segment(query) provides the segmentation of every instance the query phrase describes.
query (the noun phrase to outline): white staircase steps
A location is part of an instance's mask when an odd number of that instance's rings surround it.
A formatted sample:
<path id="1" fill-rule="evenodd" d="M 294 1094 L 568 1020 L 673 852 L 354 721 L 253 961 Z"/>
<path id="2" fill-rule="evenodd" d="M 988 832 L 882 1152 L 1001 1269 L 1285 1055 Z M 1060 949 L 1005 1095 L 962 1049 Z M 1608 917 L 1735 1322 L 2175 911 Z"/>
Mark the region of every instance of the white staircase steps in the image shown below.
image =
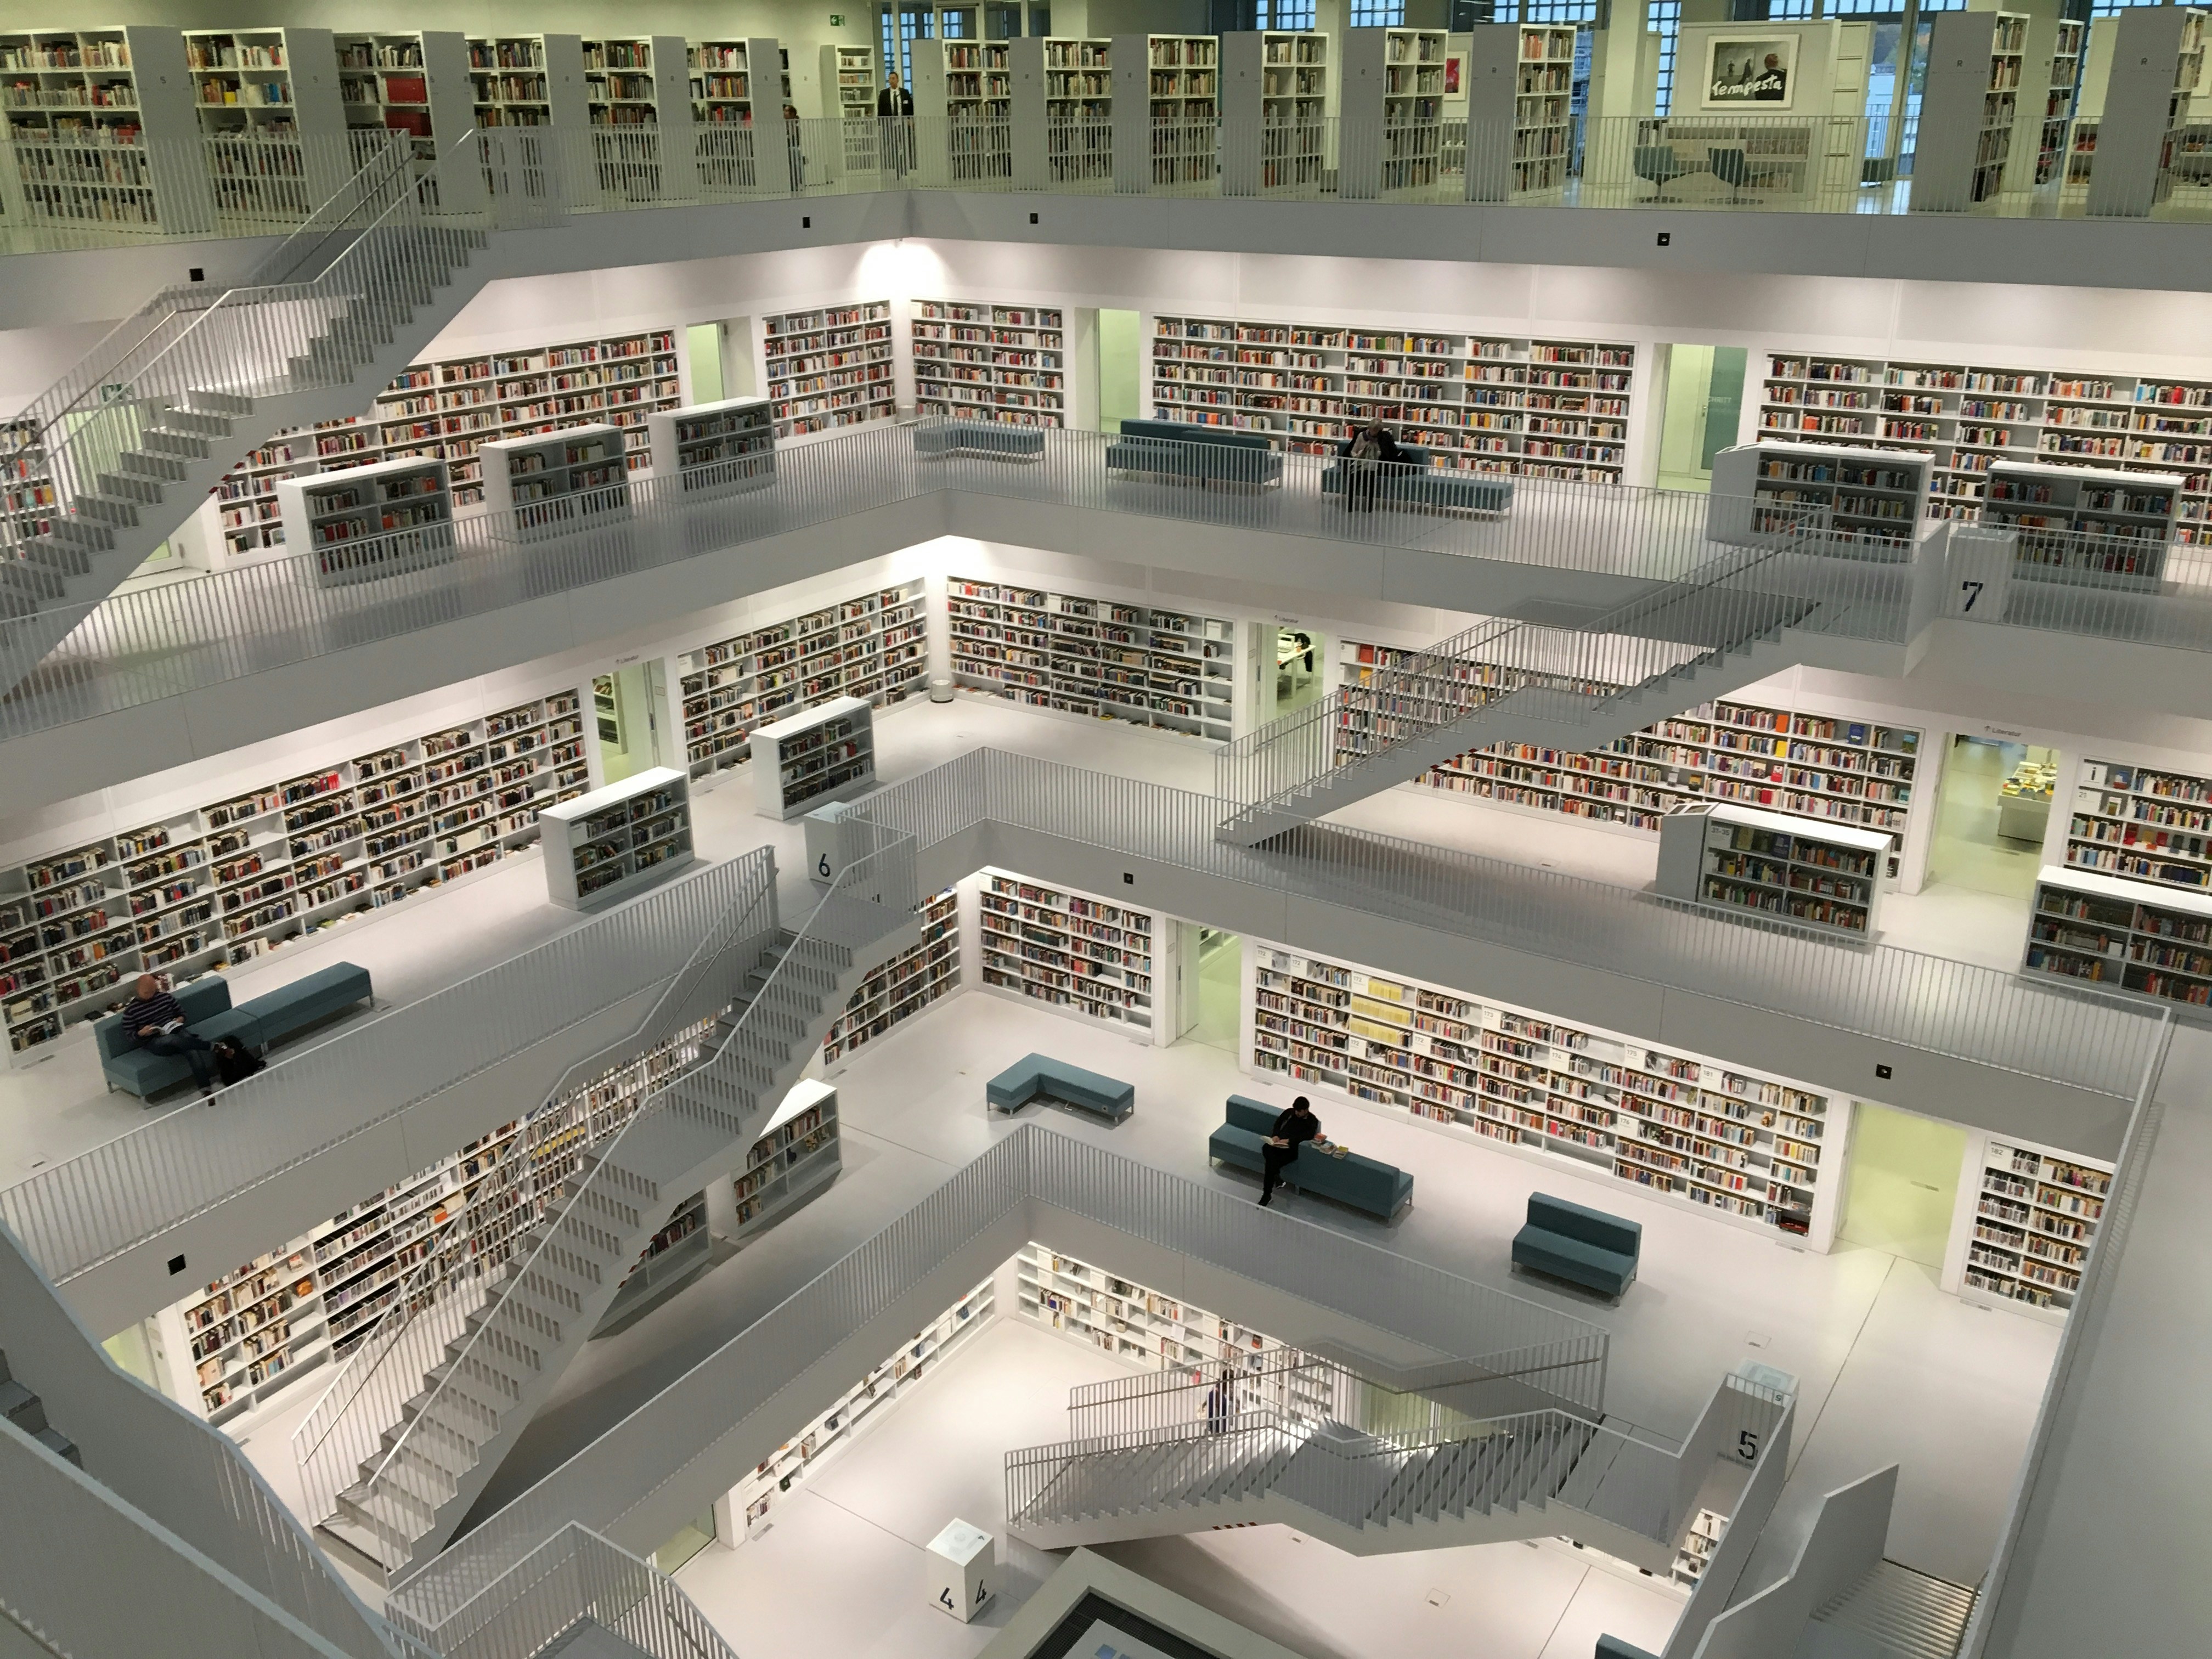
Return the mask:
<path id="1" fill-rule="evenodd" d="M 0 1352 L 0 1415 L 48 1449 L 81 1469 L 83 1466 L 82 1455 L 76 1444 L 48 1421 L 41 1398 L 11 1375 L 4 1352 Z"/>
<path id="2" fill-rule="evenodd" d="M 1881 1659 L 1956 1659 L 1978 1594 L 1973 1589 L 1928 1575 L 1884 1559 L 1864 1577 L 1814 1612 L 1806 1644 L 1800 1649 L 1841 1659 L 1849 1653 Z"/>
<path id="3" fill-rule="evenodd" d="M 542 1219 L 522 1234 L 413 1396 L 404 1402 L 318 1528 L 325 1543 L 384 1583 L 444 1545 L 561 1374 L 599 1326 L 615 1295 L 678 1199 L 734 1172 L 866 972 L 919 936 L 914 913 L 885 906 L 859 930 L 876 935 L 849 945 L 808 932 L 780 931 L 757 953 L 731 1007 L 710 1027 L 694 1064 L 657 1090 L 622 1129 L 587 1149 Z M 849 900 L 834 920 L 852 933 Z"/>

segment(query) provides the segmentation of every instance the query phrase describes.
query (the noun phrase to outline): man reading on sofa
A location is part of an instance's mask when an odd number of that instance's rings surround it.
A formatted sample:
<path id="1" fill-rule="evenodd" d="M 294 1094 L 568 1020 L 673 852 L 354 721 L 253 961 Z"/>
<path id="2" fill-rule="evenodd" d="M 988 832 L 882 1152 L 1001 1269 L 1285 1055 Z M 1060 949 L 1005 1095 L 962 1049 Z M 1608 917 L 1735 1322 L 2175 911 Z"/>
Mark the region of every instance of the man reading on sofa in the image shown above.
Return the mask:
<path id="1" fill-rule="evenodd" d="M 213 1095 L 209 1056 L 210 1043 L 188 1029 L 183 1011 L 173 995 L 162 989 L 156 976 L 142 974 L 134 985 L 134 994 L 123 1011 L 125 1029 L 132 1032 L 142 1047 L 156 1054 L 185 1058 L 204 1097 Z"/>
<path id="2" fill-rule="evenodd" d="M 1261 1150 L 1263 1166 L 1263 1191 L 1258 1201 L 1261 1206 L 1271 1206 L 1273 1193 L 1279 1180 L 1283 1167 L 1297 1158 L 1300 1146 L 1319 1135 L 1321 1127 L 1306 1096 L 1296 1097 L 1291 1108 L 1279 1115 Z"/>

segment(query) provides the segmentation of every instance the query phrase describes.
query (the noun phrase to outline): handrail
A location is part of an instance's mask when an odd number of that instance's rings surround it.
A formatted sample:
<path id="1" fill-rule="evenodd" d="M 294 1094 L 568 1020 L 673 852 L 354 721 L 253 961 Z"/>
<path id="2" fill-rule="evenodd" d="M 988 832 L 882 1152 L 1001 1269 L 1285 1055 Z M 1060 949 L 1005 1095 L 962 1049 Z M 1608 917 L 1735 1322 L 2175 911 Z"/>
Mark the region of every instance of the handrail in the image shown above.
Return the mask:
<path id="1" fill-rule="evenodd" d="M 811 1006 L 826 977 L 821 963 L 833 963 L 913 915 L 919 904 L 911 838 L 855 822 L 840 831 L 841 844 L 857 854 L 846 861 L 814 911 L 785 948 L 754 996 L 696 1065 L 646 1097 L 615 1135 L 592 1146 L 589 1168 L 558 1213 L 542 1224 L 526 1260 L 510 1259 L 505 1291 L 489 1303 L 422 1402 L 363 1475 L 362 1486 L 371 1500 L 422 1424 L 430 1420 L 454 1377 L 468 1374 L 477 1349 L 526 1337 L 529 1315 L 516 1312 L 521 1290 L 542 1274 L 553 1255 L 593 1256 L 604 1231 L 590 1217 L 659 1203 L 659 1189 L 621 1165 L 623 1152 L 667 1114 L 691 1117 L 749 1141 L 775 1103 L 760 1097 L 776 1082 L 776 1074 L 743 1051 L 782 1007 Z"/>
<path id="2" fill-rule="evenodd" d="M 290 1443 L 312 1519 L 320 1521 L 332 1512 L 337 1493 L 354 1480 L 383 1432 L 398 1422 L 400 1405 L 421 1390 L 426 1373 L 485 1299 L 485 1273 L 500 1264 L 479 1259 L 466 1275 L 453 1273 L 434 1248 L 409 1275 L 374 1337 L 349 1357 L 293 1432 Z M 733 955 L 775 929 L 777 917 L 775 864 L 773 848 L 763 848 L 741 860 L 743 884 L 708 922 L 690 957 L 625 1036 L 570 1066 L 544 1097 L 548 1103 L 562 1098 L 575 1079 L 605 1068 L 609 1055 L 635 1049 L 728 1006 L 751 962 Z M 700 1006 L 701 992 L 710 976 L 719 976 Z"/>

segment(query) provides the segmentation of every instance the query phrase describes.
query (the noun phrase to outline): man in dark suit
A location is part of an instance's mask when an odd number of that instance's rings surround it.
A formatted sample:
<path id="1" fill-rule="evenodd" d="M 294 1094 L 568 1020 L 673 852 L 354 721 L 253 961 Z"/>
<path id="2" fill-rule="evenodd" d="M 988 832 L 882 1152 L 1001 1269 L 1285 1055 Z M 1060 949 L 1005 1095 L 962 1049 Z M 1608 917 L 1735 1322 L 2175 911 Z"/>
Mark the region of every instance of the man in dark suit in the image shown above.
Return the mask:
<path id="1" fill-rule="evenodd" d="M 908 161 L 914 103 L 911 93 L 902 85 L 898 70 L 892 70 L 888 72 L 886 87 L 878 94 L 877 108 L 884 164 L 901 178 L 908 171 Z"/>
<path id="2" fill-rule="evenodd" d="M 1273 1190 L 1280 1180 L 1284 1166 L 1297 1160 L 1301 1146 L 1318 1135 L 1321 1127 L 1306 1096 L 1297 1097 L 1291 1107 L 1279 1115 L 1261 1149 L 1263 1163 L 1263 1188 L 1259 1204 L 1271 1206 Z"/>

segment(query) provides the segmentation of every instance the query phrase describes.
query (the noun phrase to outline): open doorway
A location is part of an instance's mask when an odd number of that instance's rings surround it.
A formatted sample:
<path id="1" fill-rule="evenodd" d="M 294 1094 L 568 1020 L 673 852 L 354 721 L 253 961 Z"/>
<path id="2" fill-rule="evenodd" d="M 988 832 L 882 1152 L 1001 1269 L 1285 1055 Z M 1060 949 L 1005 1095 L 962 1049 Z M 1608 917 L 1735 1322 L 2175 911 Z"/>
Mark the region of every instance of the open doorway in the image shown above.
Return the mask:
<path id="1" fill-rule="evenodd" d="M 1966 1131 L 1952 1125 L 1863 1101 L 1854 1104 L 1844 1216 L 1838 1233 L 1842 1241 L 1882 1251 L 1940 1270 L 1944 1259 L 1968 1137 Z"/>
<path id="2" fill-rule="evenodd" d="M 2052 748 L 1960 735 L 1954 735 L 1945 761 L 1929 862 L 1929 879 L 2024 901 L 2033 895 L 2055 789 L 2061 754 Z"/>
<path id="3" fill-rule="evenodd" d="M 1243 950 L 1241 936 L 1193 923 L 1183 923 L 1181 939 L 1182 1005 L 1178 1023 L 1180 1041 L 1199 1042 L 1235 1054 L 1238 1046 Z"/>
<path id="4" fill-rule="evenodd" d="M 1098 428 L 1108 434 L 1119 433 L 1122 420 L 1142 418 L 1141 374 L 1142 346 L 1139 313 L 1134 310 L 1099 309 L 1096 333 L 1096 383 L 1098 388 Z"/>
<path id="5" fill-rule="evenodd" d="M 1325 694 L 1327 636 L 1304 626 L 1259 623 L 1252 625 L 1250 659 L 1254 674 L 1253 722 L 1259 726 L 1320 702 Z"/>
<path id="6" fill-rule="evenodd" d="M 666 729 L 665 669 L 661 660 L 656 659 L 633 664 L 592 679 L 593 712 L 603 785 L 620 782 L 635 774 L 665 763 L 661 733 Z"/>
<path id="7" fill-rule="evenodd" d="M 1746 348 L 1679 343 L 1669 345 L 1656 482 L 1660 488 L 1704 492 L 1711 489 L 1713 455 L 1737 441 L 1748 357 Z"/>

